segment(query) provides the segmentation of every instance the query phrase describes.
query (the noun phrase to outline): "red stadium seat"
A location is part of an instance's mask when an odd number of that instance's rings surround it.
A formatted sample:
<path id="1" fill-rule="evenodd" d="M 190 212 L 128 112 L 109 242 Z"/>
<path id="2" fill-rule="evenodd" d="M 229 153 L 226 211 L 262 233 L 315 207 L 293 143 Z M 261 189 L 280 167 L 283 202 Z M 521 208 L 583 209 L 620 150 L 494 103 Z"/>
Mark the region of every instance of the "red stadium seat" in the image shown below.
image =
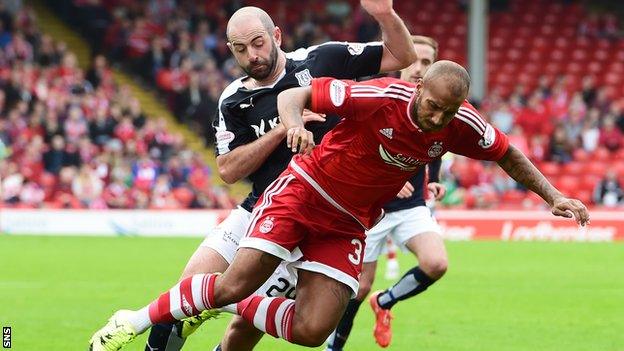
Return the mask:
<path id="1" fill-rule="evenodd" d="M 604 162 L 609 160 L 611 157 L 611 152 L 607 149 L 603 147 L 600 147 L 594 151 L 592 155 L 592 159 L 596 161 L 600 161 Z"/>
<path id="2" fill-rule="evenodd" d="M 590 158 L 590 156 L 584 149 L 580 148 L 575 150 L 574 149 L 573 156 L 574 160 L 577 161 L 581 162 L 586 161 Z"/>
<path id="3" fill-rule="evenodd" d="M 564 165 L 562 169 L 563 173 L 562 174 L 575 176 L 580 174 L 583 173 L 583 172 L 585 165 L 584 163 L 572 161 Z"/>
<path id="4" fill-rule="evenodd" d="M 579 188 L 580 189 L 588 191 L 593 191 L 598 183 L 600 182 L 602 178 L 601 177 L 596 175 L 587 174 L 580 177 L 580 181 Z"/>
<path id="5" fill-rule="evenodd" d="M 587 163 L 587 166 L 585 170 L 585 174 L 588 174 L 603 177 L 610 165 L 607 162 L 599 160 L 594 160 Z"/>
<path id="6" fill-rule="evenodd" d="M 570 176 L 564 175 L 559 178 L 556 183 L 557 188 L 563 193 L 566 194 L 570 194 L 577 190 L 579 181 L 579 178 L 574 176 Z"/>
<path id="7" fill-rule="evenodd" d="M 550 177 L 557 176 L 561 173 L 559 164 L 554 162 L 543 162 L 538 165 L 539 170 L 547 177 Z"/>

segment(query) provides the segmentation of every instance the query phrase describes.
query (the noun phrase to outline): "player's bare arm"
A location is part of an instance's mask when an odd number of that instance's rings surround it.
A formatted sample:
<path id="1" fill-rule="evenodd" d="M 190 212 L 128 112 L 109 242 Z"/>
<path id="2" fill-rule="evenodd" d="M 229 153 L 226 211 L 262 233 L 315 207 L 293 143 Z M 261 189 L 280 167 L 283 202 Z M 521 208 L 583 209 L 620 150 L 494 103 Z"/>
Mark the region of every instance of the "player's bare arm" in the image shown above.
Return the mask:
<path id="1" fill-rule="evenodd" d="M 412 43 L 409 31 L 399 16 L 397 15 L 392 6 L 393 0 L 362 0 L 361 5 L 370 15 L 374 17 L 379 24 L 382 32 L 382 37 L 384 48 L 380 68 L 380 72 L 388 72 L 402 69 L 409 66 L 417 59 L 417 55 Z"/>
<path id="2" fill-rule="evenodd" d="M 305 129 L 302 115 L 305 107 L 308 105 L 311 97 L 312 88 L 309 86 L 285 90 L 280 93 L 277 100 L 278 110 L 281 122 L 287 130 L 287 145 L 293 152 L 297 152 L 305 154 L 309 154 L 312 150 L 314 146 L 314 141 L 312 133 Z"/>
<path id="3" fill-rule="evenodd" d="M 540 196 L 551 206 L 553 215 L 569 218 L 574 218 L 579 225 L 583 225 L 589 224 L 589 214 L 584 204 L 579 200 L 567 198 L 557 190 L 527 158 L 524 154 L 511 144 L 502 159 L 498 161 L 498 165 L 512 178 Z"/>
<path id="4" fill-rule="evenodd" d="M 286 130 L 281 123 L 270 131 L 256 140 L 248 144 L 239 147 L 225 154 L 217 156 L 216 160 L 220 176 L 225 182 L 230 184 L 248 176 L 259 168 L 265 162 L 268 157 L 282 141 L 286 134 Z M 315 113 L 306 109 L 302 115 L 304 123 L 313 122 L 325 122 L 325 115 Z"/>

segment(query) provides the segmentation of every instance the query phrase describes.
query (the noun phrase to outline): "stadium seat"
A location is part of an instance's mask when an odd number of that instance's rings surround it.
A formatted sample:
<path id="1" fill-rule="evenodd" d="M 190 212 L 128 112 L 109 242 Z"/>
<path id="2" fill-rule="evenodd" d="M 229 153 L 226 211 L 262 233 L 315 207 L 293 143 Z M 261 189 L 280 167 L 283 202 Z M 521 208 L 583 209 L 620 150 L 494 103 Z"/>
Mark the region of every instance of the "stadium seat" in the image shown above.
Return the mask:
<path id="1" fill-rule="evenodd" d="M 598 176 L 602 177 L 610 167 L 610 166 L 607 162 L 599 160 L 593 160 L 588 162 L 586 167 L 585 170 L 585 174 L 595 175 Z"/>
<path id="2" fill-rule="evenodd" d="M 543 162 L 538 165 L 539 170 L 547 177 L 559 176 L 560 172 L 560 166 L 558 163 L 552 162 Z"/>
<path id="3" fill-rule="evenodd" d="M 585 164 L 577 161 L 573 161 L 566 164 L 562 167 L 563 174 L 576 176 L 582 173 L 585 167 Z"/>
<path id="4" fill-rule="evenodd" d="M 593 160 L 598 161 L 604 162 L 609 160 L 611 157 L 611 152 L 607 149 L 603 147 L 599 147 L 593 152 L 592 157 Z"/>

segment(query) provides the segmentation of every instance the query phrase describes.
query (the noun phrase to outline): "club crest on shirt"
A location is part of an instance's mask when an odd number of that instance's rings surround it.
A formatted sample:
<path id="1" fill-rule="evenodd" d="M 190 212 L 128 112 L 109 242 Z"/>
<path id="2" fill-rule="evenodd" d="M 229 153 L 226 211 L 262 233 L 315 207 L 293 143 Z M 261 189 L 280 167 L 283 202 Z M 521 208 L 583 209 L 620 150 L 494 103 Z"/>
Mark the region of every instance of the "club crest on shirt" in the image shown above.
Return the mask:
<path id="1" fill-rule="evenodd" d="M 298 82 L 301 87 L 310 85 L 313 78 L 312 77 L 310 73 L 309 69 L 305 69 L 305 70 L 295 73 L 295 76 Z"/>
<path id="2" fill-rule="evenodd" d="M 268 217 L 260 224 L 259 229 L 259 231 L 262 233 L 266 233 L 270 232 L 273 229 L 274 225 L 274 218 L 272 217 Z"/>
<path id="3" fill-rule="evenodd" d="M 432 158 L 435 158 L 440 156 L 443 152 L 442 142 L 434 142 L 434 143 L 428 150 L 428 156 Z"/>

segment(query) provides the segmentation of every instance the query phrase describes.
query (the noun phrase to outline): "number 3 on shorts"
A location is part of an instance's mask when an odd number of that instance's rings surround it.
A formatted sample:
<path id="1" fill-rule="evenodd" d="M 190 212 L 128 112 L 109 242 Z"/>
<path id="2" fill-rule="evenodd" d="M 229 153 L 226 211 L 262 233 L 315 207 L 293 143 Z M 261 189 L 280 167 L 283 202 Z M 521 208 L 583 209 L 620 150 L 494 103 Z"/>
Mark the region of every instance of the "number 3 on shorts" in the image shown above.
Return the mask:
<path id="1" fill-rule="evenodd" d="M 350 253 L 348 256 L 349 261 L 355 265 L 359 265 L 360 262 L 362 257 L 361 255 L 362 251 L 362 244 L 360 240 L 358 239 L 352 239 L 351 242 L 355 247 L 354 254 Z"/>

